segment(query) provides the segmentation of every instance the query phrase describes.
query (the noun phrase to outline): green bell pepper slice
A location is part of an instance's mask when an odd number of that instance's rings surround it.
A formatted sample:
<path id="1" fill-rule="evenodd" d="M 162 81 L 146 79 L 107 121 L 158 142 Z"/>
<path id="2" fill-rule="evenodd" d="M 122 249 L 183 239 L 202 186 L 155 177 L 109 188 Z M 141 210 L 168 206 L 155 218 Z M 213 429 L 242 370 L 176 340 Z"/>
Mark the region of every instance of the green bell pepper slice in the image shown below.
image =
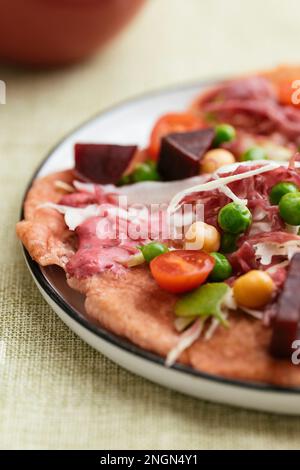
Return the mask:
<path id="1" fill-rule="evenodd" d="M 176 302 L 175 311 L 176 316 L 181 317 L 201 317 L 206 318 L 213 316 L 217 318 L 223 326 L 228 326 L 228 322 L 224 318 L 222 312 L 222 304 L 227 293 L 229 292 L 230 288 L 226 283 L 218 282 L 216 283 L 208 283 L 201 286 L 192 292 L 185 295 Z"/>

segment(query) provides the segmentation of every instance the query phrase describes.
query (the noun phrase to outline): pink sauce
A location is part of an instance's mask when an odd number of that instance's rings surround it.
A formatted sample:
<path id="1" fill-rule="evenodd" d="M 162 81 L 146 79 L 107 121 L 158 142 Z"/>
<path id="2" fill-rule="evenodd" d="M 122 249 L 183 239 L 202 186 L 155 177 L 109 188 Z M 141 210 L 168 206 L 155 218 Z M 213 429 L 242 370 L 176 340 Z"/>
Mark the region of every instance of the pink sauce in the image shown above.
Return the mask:
<path id="1" fill-rule="evenodd" d="M 111 240 L 109 237 L 101 239 L 97 236 L 97 227 L 103 218 L 99 217 L 94 217 L 89 219 L 79 226 L 75 231 L 78 237 L 79 243 L 78 250 L 67 265 L 67 270 L 70 275 L 78 278 L 90 276 L 106 270 L 112 270 L 117 273 L 124 271 L 123 266 L 116 260 L 126 260 L 130 257 L 130 252 L 133 253 L 137 251 L 134 246 L 127 242 L 126 247 L 122 247 L 122 243 L 118 240 Z"/>
<path id="2" fill-rule="evenodd" d="M 136 218 L 127 218 L 129 214 L 126 209 L 119 208 L 115 194 L 101 192 L 101 187 L 95 185 L 95 193 L 80 192 L 76 192 L 69 195 L 65 195 L 60 202 L 73 207 L 83 207 L 88 204 L 101 204 L 101 215 L 96 217 L 91 217 L 76 228 L 75 232 L 78 239 L 78 250 L 72 257 L 67 265 L 67 272 L 72 276 L 79 278 L 86 277 L 109 270 L 117 274 L 122 274 L 126 269 L 123 264 L 128 260 L 130 256 L 139 252 L 137 246 L 154 239 L 160 239 L 164 229 L 164 225 L 166 220 L 164 212 L 159 212 L 145 217 L 145 213 L 138 214 Z M 115 215 L 117 209 L 121 210 L 117 217 Z"/>

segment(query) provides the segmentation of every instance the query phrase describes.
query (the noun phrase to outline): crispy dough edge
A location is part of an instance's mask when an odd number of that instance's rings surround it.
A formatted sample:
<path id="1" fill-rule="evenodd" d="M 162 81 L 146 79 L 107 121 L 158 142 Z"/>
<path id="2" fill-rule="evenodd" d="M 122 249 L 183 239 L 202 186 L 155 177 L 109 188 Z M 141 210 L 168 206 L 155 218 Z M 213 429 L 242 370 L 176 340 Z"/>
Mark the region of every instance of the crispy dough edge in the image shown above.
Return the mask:
<path id="1" fill-rule="evenodd" d="M 16 224 L 16 232 L 18 237 L 24 245 L 33 259 L 41 265 L 45 266 L 53 264 L 57 265 L 65 269 L 66 264 L 75 251 L 73 241 L 75 236 L 67 228 L 65 224 L 63 215 L 52 209 L 38 207 L 45 202 L 52 202 L 57 203 L 63 195 L 63 191 L 55 187 L 54 182 L 58 180 L 68 183 L 71 183 L 73 179 L 73 173 L 70 169 L 65 171 L 54 173 L 48 176 L 35 180 L 26 197 L 24 205 L 24 219 Z"/>

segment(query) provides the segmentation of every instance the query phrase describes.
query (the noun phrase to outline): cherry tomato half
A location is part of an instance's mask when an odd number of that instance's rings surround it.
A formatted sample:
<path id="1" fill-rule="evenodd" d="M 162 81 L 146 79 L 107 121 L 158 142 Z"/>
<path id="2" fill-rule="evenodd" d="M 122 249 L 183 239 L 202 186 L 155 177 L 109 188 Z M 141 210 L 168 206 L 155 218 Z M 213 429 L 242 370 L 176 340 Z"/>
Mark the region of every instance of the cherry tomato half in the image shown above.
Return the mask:
<path id="1" fill-rule="evenodd" d="M 156 123 L 152 131 L 150 139 L 149 152 L 152 159 L 156 160 L 158 157 L 162 137 L 163 137 L 171 133 L 180 132 L 190 131 L 194 130 L 199 129 L 204 126 L 202 120 L 198 117 L 190 113 L 170 113 L 162 116 Z"/>
<path id="2" fill-rule="evenodd" d="M 150 269 L 153 276 L 156 281 L 161 288 L 172 293 L 180 293 L 192 290 L 205 282 L 206 279 L 213 269 L 215 263 L 214 258 L 204 252 L 192 250 L 176 250 L 160 255 L 152 260 L 150 264 Z"/>

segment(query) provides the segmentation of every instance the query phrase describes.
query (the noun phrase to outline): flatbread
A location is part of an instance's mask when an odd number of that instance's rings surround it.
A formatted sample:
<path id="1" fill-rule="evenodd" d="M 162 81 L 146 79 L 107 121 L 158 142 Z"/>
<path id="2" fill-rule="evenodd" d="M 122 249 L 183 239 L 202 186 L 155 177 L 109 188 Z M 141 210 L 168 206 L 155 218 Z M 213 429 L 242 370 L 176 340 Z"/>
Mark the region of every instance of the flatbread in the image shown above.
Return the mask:
<path id="1" fill-rule="evenodd" d="M 165 357 L 172 347 L 176 346 L 179 336 L 174 327 L 174 317 L 173 310 L 177 297 L 160 289 L 152 278 L 147 265 L 130 269 L 125 274 L 118 277 L 110 272 L 92 276 L 85 279 L 78 279 L 67 276 L 67 282 L 72 288 L 86 295 L 85 307 L 89 317 L 111 332 L 126 338 L 140 347 Z M 268 351 L 270 340 L 271 330 L 265 327 L 262 322 L 237 312 L 231 312 L 229 329 L 220 327 L 209 341 L 200 338 L 179 357 L 179 362 L 187 364 L 200 371 L 229 378 L 287 386 L 300 386 L 300 369 L 289 361 L 273 359 Z M 25 220 L 17 224 L 17 234 L 32 257 L 41 265 L 57 264 L 65 269 L 67 262 L 76 251 L 76 239 L 66 226 L 62 215 L 52 209 L 38 208 L 43 202 L 59 202 L 62 195 L 62 191 L 55 187 L 54 182 L 58 180 L 71 183 L 73 176 L 71 171 L 53 174 L 38 180 L 33 185 L 26 198 L 25 205 Z"/>

